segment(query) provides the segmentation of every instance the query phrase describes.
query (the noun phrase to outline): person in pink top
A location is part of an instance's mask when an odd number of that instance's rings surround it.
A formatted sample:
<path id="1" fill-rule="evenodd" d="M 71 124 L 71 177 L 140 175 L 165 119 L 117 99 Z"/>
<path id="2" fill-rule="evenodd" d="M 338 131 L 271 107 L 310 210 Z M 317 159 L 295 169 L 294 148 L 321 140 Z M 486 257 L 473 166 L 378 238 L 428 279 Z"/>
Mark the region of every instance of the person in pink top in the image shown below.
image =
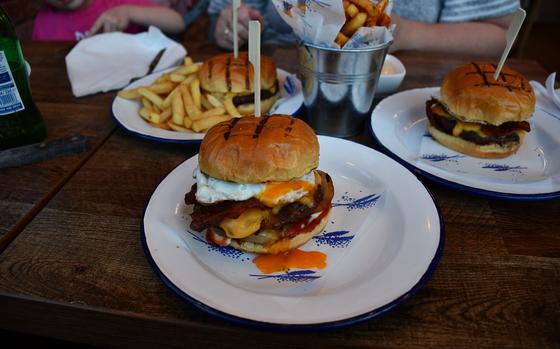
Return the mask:
<path id="1" fill-rule="evenodd" d="M 136 33 L 143 27 L 151 25 L 157 26 L 163 31 L 170 34 L 176 34 L 181 32 L 186 28 L 183 19 L 177 11 L 157 4 L 149 0 L 43 0 L 44 4 L 35 19 L 32 37 L 35 40 L 66 40 L 77 41 L 94 34 L 106 32 L 121 31 Z"/>

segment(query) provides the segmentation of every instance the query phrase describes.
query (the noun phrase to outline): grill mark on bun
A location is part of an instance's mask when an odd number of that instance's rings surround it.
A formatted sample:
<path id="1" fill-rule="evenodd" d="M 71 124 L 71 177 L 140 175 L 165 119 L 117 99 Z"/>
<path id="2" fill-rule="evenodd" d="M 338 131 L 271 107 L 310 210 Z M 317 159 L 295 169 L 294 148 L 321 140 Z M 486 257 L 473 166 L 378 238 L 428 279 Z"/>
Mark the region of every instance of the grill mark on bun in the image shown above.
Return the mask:
<path id="1" fill-rule="evenodd" d="M 293 129 L 293 127 L 292 127 L 295 122 L 295 119 L 291 119 L 289 123 L 285 129 L 284 137 L 288 137 L 291 132 Z"/>
<path id="2" fill-rule="evenodd" d="M 254 132 L 252 136 L 253 139 L 255 139 L 259 138 L 266 123 L 269 119 L 270 118 L 267 114 L 267 116 L 262 117 L 258 124 L 257 125 Z"/>
<path id="3" fill-rule="evenodd" d="M 231 57 L 228 57 L 226 63 L 226 78 L 227 90 L 230 91 L 231 91 L 232 84 L 231 79 Z"/>
<path id="4" fill-rule="evenodd" d="M 224 138 L 226 142 L 228 140 L 233 129 L 236 125 L 239 122 L 240 118 L 234 118 L 230 125 L 228 125 L 228 129 L 224 134 Z"/>
<path id="5" fill-rule="evenodd" d="M 503 70 L 501 70 L 499 74 L 499 78 L 503 80 L 502 81 L 506 83 L 507 82 L 506 75 L 510 75 L 510 76 L 513 74 L 507 74 L 503 73 Z M 494 72 L 496 71 L 497 67 L 497 65 L 496 64 L 492 64 L 490 65 L 494 68 Z"/>
<path id="6" fill-rule="evenodd" d="M 500 72 L 499 77 L 504 83 L 494 83 L 489 81 L 485 74 L 494 74 L 496 68 L 496 64 L 490 64 L 494 69 L 494 71 L 484 71 L 479 65 L 474 62 L 470 63 L 475 67 L 476 71 L 466 73 L 466 75 L 477 74 L 482 78 L 483 82 L 473 86 L 483 86 L 488 87 L 493 86 L 506 88 L 511 92 L 515 90 L 523 91 L 530 94 L 530 91 L 524 83 L 522 77 L 517 74 L 513 74 Z M 514 80 L 508 83 L 507 77 L 512 77 Z M 520 86 L 516 86 L 513 84 L 517 81 L 520 81 Z"/>

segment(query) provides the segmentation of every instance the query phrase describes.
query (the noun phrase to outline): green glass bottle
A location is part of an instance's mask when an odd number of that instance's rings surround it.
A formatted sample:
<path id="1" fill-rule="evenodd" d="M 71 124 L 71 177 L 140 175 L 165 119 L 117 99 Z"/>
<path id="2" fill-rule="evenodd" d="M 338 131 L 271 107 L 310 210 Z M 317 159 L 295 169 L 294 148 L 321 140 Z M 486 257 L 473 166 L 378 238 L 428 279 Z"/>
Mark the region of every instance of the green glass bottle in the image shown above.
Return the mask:
<path id="1" fill-rule="evenodd" d="M 0 5 L 0 149 L 4 149 L 41 141 L 47 136 L 41 115 L 32 98 L 27 73 L 27 68 L 22 53 L 19 41 L 16 35 L 12 21 Z"/>

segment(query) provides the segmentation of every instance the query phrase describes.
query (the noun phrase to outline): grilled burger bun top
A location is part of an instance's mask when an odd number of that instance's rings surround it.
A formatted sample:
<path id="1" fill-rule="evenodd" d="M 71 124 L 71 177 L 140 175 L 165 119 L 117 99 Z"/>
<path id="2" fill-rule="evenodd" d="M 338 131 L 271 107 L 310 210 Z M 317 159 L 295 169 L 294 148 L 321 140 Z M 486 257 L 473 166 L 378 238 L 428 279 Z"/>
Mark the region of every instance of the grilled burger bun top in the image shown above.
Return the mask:
<path id="1" fill-rule="evenodd" d="M 254 72 L 252 64 L 249 62 L 247 52 L 240 52 L 238 58 L 234 58 L 233 54 L 229 53 L 216 56 L 204 61 L 198 74 L 202 89 L 222 101 L 229 92 L 233 95 L 233 103 L 237 106 L 240 113 L 245 116 L 254 114 L 254 102 L 253 98 L 254 84 Z M 278 92 L 278 83 L 275 64 L 269 57 L 261 56 L 261 109 L 264 114 L 270 109 L 276 100 Z"/>
<path id="2" fill-rule="evenodd" d="M 440 89 L 441 101 L 449 113 L 460 120 L 469 122 L 489 124 L 498 126 L 506 122 L 527 120 L 533 113 L 535 106 L 535 94 L 530 84 L 524 77 L 514 70 L 504 66 L 499 75 L 498 79 L 494 81 L 493 76 L 496 68 L 495 64 L 480 62 L 472 62 L 461 66 L 448 73 Z"/>
<path id="3" fill-rule="evenodd" d="M 258 118 L 252 117 L 235 118 L 216 125 L 209 129 L 200 146 L 199 161 L 200 170 L 207 175 L 221 180 L 239 183 L 259 183 L 273 181 L 287 181 L 304 175 L 318 166 L 319 158 L 319 146 L 317 138 L 313 130 L 304 122 L 296 118 L 287 115 L 277 114 Z"/>

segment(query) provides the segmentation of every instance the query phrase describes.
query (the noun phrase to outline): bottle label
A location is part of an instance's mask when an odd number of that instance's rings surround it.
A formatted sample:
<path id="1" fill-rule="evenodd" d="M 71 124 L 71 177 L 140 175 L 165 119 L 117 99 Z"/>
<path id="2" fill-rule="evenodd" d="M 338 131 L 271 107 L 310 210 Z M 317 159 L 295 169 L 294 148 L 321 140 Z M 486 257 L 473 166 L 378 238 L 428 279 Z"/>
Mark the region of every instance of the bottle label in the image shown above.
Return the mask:
<path id="1" fill-rule="evenodd" d="M 10 69 L 8 61 L 3 51 L 0 51 L 0 115 L 10 114 L 25 109 L 16 85 L 14 81 L 12 73 Z"/>

